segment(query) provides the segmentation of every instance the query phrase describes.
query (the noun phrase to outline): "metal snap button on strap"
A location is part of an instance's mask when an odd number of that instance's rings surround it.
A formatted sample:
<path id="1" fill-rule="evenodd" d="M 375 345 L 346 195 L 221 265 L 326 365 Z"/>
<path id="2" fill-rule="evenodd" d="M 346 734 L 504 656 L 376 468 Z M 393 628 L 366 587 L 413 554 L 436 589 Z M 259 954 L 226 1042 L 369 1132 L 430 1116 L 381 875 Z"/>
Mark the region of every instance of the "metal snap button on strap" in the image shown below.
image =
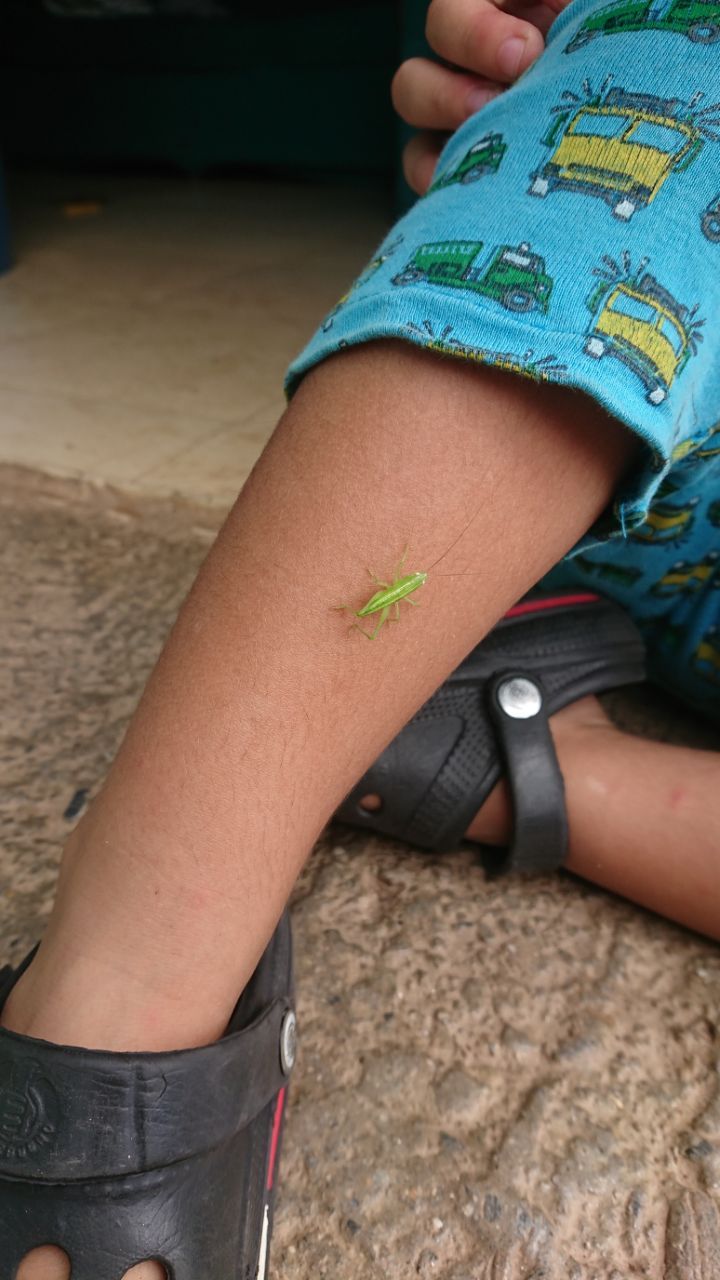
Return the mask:
<path id="1" fill-rule="evenodd" d="M 503 681 L 498 687 L 496 693 L 497 701 L 504 713 L 514 719 L 529 719 L 538 714 L 542 707 L 542 696 L 539 688 L 534 682 L 527 678 L 519 676 L 513 676 Z"/>
<path id="2" fill-rule="evenodd" d="M 494 857 L 491 875 L 510 871 L 545 873 L 563 864 L 567 849 L 567 825 L 563 783 L 550 730 L 542 686 L 523 672 L 515 670 L 499 674 L 488 688 L 490 713 L 497 732 L 497 745 L 510 788 L 513 813 L 513 834 L 509 849 L 502 858 Z"/>
<path id="3" fill-rule="evenodd" d="M 282 1021 L 280 1032 L 280 1057 L 282 1070 L 285 1075 L 289 1075 L 293 1068 L 296 1059 L 297 1043 L 297 1019 L 293 1010 L 288 1010 Z"/>

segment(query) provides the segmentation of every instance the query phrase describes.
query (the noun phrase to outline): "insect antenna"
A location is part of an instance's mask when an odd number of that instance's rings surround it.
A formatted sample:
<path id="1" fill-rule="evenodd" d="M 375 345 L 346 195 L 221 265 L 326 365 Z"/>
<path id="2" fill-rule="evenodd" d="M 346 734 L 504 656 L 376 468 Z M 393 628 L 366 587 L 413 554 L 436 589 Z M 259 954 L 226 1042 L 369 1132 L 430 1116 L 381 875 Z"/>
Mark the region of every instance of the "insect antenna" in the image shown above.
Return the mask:
<path id="1" fill-rule="evenodd" d="M 470 526 L 481 512 L 482 508 L 478 508 L 472 517 L 467 522 L 458 535 L 450 545 L 442 554 L 442 555 L 431 564 L 426 572 L 430 572 L 436 565 L 442 561 L 457 544 L 465 534 Z M 441 576 L 464 576 L 463 575 L 443 575 Z"/>

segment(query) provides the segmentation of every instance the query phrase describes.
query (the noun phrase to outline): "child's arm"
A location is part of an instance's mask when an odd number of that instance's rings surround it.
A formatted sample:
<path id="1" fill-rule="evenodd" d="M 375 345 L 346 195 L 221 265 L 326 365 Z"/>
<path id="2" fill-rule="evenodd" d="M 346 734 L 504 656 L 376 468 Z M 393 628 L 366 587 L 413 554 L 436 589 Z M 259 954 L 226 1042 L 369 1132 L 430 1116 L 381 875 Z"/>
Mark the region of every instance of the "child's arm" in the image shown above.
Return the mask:
<path id="1" fill-rule="evenodd" d="M 554 19 L 571 0 L 514 0 L 505 7 L 502 0 L 432 0 L 428 12 L 426 34 L 432 49 L 452 67 L 424 58 L 412 58 L 400 65 L 392 85 L 394 108 L 408 123 L 424 131 L 411 140 L 405 151 L 405 173 L 410 186 L 421 195 L 428 188 L 438 155 L 447 136 L 518 77 L 544 49 L 544 35 Z"/>

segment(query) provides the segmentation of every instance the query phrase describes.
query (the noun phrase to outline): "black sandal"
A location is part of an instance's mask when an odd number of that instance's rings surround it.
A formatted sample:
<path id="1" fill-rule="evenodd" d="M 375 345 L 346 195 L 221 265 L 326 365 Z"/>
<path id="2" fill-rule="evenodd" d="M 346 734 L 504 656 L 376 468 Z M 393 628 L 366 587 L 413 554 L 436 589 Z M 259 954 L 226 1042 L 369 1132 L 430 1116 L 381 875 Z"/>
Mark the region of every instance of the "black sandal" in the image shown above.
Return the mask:
<path id="1" fill-rule="evenodd" d="M 532 593 L 515 606 L 418 712 L 352 790 L 334 816 L 340 821 L 397 838 L 429 850 L 444 851 L 459 847 L 469 826 L 505 767 L 510 785 L 514 814 L 514 837 L 508 850 L 483 850 L 485 867 L 491 875 L 514 871 L 545 873 L 563 864 L 567 850 L 567 825 L 563 783 L 548 723 L 549 716 L 580 697 L 644 680 L 644 645 L 635 624 L 619 606 L 591 592 Z M 372 808 L 362 802 L 371 796 L 375 800 Z"/>
<path id="2" fill-rule="evenodd" d="M 142 1261 L 159 1261 L 173 1280 L 265 1280 L 287 1085 L 295 1054 L 290 924 L 285 914 L 236 1007 L 224 1038 L 206 1047 L 167 1053 L 112 1053 L 59 1046 L 0 1030 L 0 1280 L 13 1280 L 26 1253 L 41 1245 L 58 1245 L 70 1258 L 73 1280 L 121 1280 L 127 1269 Z M 16 971 L 6 968 L 0 974 L 0 1009 L 30 958 Z"/>

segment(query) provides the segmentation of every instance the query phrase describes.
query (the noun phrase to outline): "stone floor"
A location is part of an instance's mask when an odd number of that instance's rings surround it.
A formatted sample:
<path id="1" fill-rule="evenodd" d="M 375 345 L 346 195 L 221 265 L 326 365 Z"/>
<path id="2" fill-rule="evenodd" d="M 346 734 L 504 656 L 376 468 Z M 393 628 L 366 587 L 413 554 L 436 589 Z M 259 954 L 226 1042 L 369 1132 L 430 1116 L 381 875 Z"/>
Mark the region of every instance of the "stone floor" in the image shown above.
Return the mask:
<path id="1" fill-rule="evenodd" d="M 282 381 L 286 366 L 369 257 L 391 221 L 391 200 L 381 189 L 249 180 L 182 181 L 176 178 L 51 175 L 14 176 L 11 186 L 16 266 L 0 280 L 0 460 L 54 474 L 98 481 L 154 496 L 182 494 L 222 509 L 231 503 L 270 434 L 283 407 Z"/>
<path id="2" fill-rule="evenodd" d="M 716 946 L 567 876 L 532 883 L 486 882 L 471 849 L 433 858 L 338 826 L 323 835 L 294 895 L 301 1049 L 292 1095 L 271 1275 L 289 1280 L 400 1280 L 416 1276 L 460 1280 L 712 1280 L 720 1274 L 720 953 Z M 36 938 L 49 905 L 62 839 L 106 769 L 150 666 L 209 540 L 214 518 L 188 506 L 151 503 L 73 483 L 53 482 L 7 467 L 0 470 L 0 570 L 3 587 L 0 680 L 4 718 L 0 751 L 3 850 L 0 871 L 2 952 L 18 959 Z M 674 731 L 676 711 L 641 691 L 617 706 L 626 723 L 665 735 Z M 692 740 L 711 741 L 688 721 L 681 729 Z"/>

